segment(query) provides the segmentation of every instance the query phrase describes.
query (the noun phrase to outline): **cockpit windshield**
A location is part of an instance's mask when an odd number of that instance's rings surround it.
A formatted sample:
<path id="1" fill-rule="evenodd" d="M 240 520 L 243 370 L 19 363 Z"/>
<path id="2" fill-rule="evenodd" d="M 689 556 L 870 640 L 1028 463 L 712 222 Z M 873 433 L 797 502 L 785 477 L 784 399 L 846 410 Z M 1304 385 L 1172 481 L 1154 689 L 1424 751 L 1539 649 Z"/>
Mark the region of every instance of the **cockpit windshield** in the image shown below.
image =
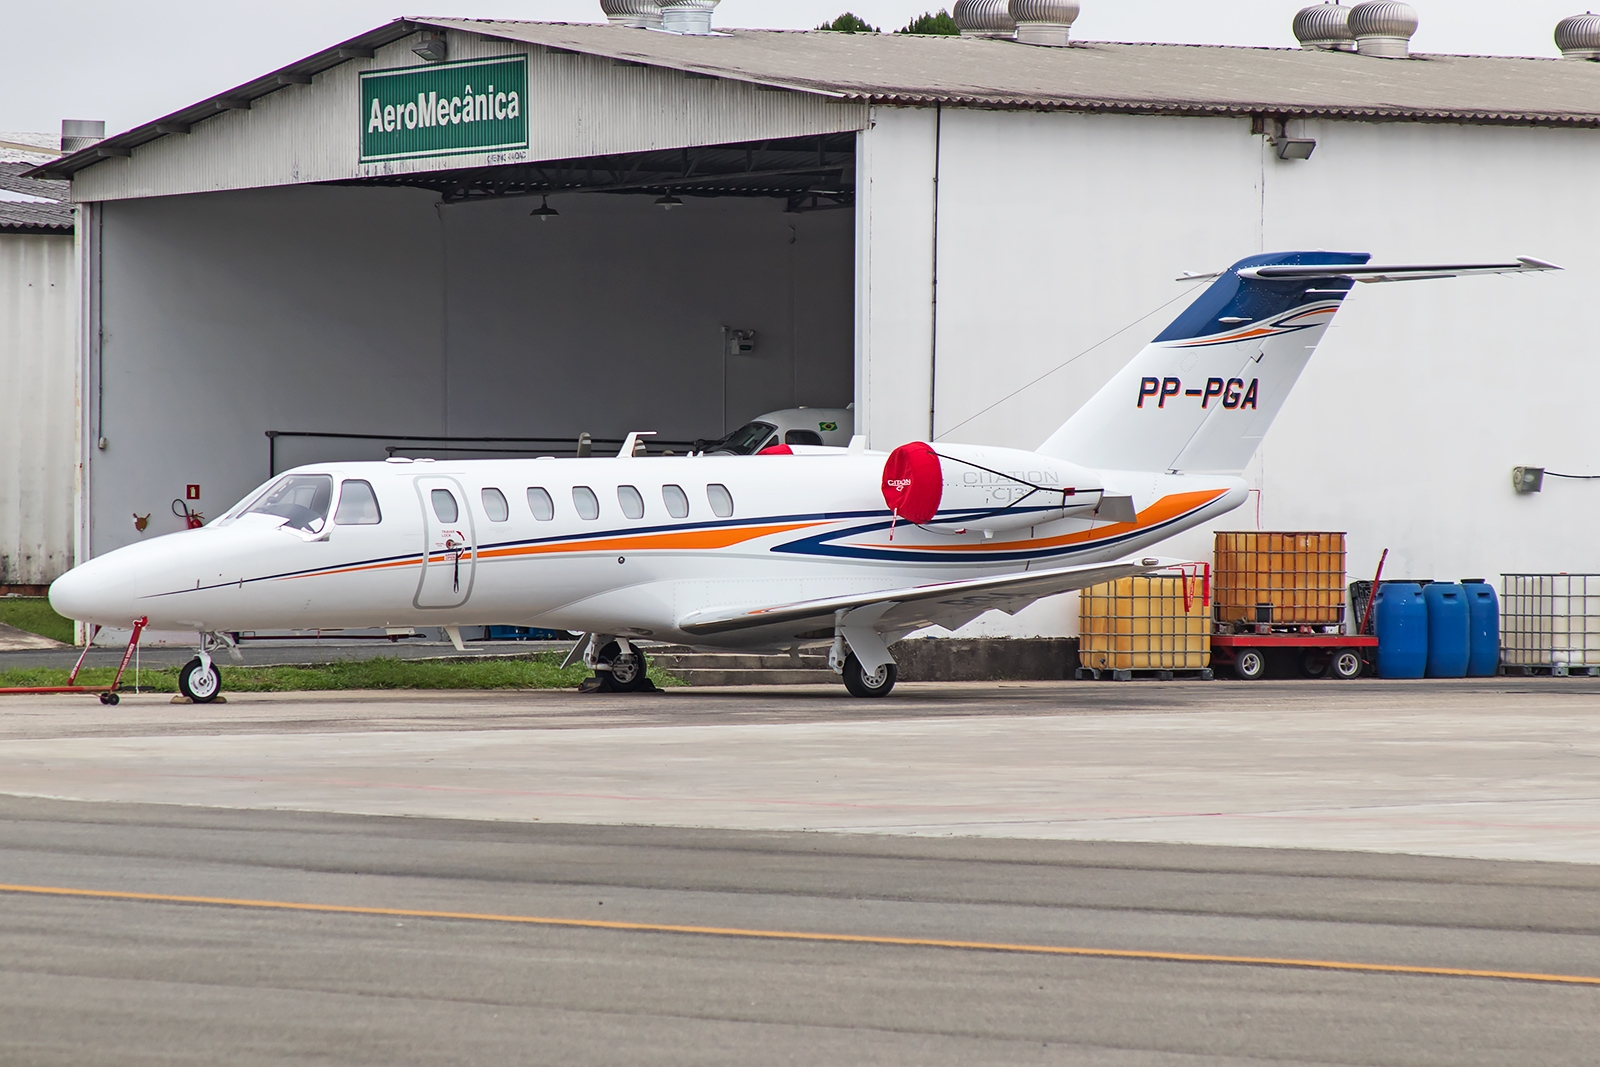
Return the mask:
<path id="1" fill-rule="evenodd" d="M 333 478 L 328 475 L 291 475 L 283 478 L 269 489 L 241 514 L 263 514 L 281 517 L 286 520 L 284 526 L 318 534 L 325 528 L 333 492 Z"/>
<path id="2" fill-rule="evenodd" d="M 721 441 L 708 446 L 708 451 L 747 455 L 754 454 L 763 447 L 776 429 L 773 425 L 758 421 L 753 421 L 734 431 Z"/>

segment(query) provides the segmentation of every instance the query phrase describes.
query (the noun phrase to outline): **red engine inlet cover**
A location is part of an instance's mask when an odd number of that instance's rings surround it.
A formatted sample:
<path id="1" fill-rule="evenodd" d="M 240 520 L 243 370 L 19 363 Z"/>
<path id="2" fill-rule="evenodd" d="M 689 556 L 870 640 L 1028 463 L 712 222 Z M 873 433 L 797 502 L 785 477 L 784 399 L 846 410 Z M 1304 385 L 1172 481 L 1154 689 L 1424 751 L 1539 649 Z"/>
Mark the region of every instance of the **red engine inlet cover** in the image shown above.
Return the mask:
<path id="1" fill-rule="evenodd" d="M 887 458 L 883 472 L 882 491 L 887 506 L 903 520 L 919 524 L 933 520 L 941 501 L 943 481 L 941 461 L 930 445 L 924 442 L 911 442 L 895 449 Z"/>

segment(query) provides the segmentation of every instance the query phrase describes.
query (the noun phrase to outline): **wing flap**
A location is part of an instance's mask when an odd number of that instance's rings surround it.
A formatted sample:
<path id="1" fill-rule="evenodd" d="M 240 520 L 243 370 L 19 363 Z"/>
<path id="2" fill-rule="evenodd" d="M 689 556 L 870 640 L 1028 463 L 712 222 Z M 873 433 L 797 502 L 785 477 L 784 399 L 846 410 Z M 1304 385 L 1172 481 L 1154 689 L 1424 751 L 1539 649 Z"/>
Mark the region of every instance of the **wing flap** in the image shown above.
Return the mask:
<path id="1" fill-rule="evenodd" d="M 1154 571 L 1173 566 L 1177 561 L 1152 556 L 1105 563 L 937 583 L 777 605 L 732 608 L 716 607 L 689 613 L 680 619 L 677 628 L 692 635 L 710 635 L 819 620 L 831 622 L 836 613 L 879 604 L 893 605 L 883 618 L 886 623 L 893 617 L 893 628 L 904 628 L 918 621 L 936 622 L 942 617 L 969 613 L 972 617 L 994 608 L 1005 610 L 1047 596 L 1091 586 L 1122 577 Z"/>

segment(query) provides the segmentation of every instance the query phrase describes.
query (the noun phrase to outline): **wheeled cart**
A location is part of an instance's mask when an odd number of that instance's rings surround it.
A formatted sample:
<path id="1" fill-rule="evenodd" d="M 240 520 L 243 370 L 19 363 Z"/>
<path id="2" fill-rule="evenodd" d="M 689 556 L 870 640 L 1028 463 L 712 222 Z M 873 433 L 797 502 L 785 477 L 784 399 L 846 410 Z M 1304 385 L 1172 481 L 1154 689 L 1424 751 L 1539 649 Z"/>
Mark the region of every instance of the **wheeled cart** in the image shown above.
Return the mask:
<path id="1" fill-rule="evenodd" d="M 120 703 L 118 692 L 123 675 L 129 663 L 134 657 L 142 632 L 148 621 L 147 616 L 135 620 L 128 644 L 113 681 L 109 686 L 80 686 L 75 684 L 99 627 L 90 636 L 73 669 L 65 686 L 14 687 L 0 687 L 0 694 L 97 693 L 102 704 L 113 705 Z"/>
<path id="2" fill-rule="evenodd" d="M 1341 679 L 1351 679 L 1359 677 L 1376 651 L 1378 642 L 1376 636 L 1329 633 L 1258 632 L 1213 634 L 1211 640 L 1213 668 L 1229 668 L 1241 680 L 1258 680 L 1266 674 L 1267 653 L 1278 650 L 1298 651 L 1301 672 L 1309 677 L 1328 676 Z"/>

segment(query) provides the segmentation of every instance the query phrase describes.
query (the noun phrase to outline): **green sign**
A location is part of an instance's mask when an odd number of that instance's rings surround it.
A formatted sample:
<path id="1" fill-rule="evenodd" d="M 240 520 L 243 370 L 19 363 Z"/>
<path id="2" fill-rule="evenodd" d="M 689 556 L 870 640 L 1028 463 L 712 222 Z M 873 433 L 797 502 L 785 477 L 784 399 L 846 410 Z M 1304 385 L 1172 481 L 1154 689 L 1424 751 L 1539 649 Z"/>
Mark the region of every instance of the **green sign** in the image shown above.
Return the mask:
<path id="1" fill-rule="evenodd" d="M 432 64 L 361 73 L 362 163 L 527 149 L 527 57 L 520 55 L 495 59 Z"/>

